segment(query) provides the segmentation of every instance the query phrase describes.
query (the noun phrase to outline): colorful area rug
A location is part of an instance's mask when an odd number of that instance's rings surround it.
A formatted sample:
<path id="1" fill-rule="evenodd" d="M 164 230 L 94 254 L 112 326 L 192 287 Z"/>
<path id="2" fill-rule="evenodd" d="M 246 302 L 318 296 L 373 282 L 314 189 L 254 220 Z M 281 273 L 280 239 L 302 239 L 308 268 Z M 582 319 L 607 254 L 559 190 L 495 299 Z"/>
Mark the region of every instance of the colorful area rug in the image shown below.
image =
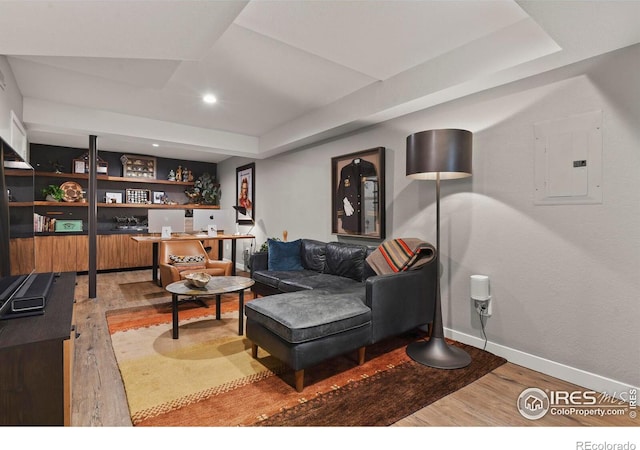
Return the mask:
<path id="1" fill-rule="evenodd" d="M 415 363 L 405 353 L 406 344 L 425 337 L 419 332 L 407 334 L 367 347 L 366 363 L 358 367 L 355 352 L 325 362 L 305 371 L 305 390 L 301 393 L 295 392 L 293 372 L 261 349 L 257 360 L 252 358 L 249 340 L 237 334 L 238 318 L 237 295 L 223 296 L 221 321 L 215 320 L 215 303 L 209 299 L 210 308 L 203 308 L 195 304 L 183 303 L 180 308 L 180 338 L 174 341 L 171 334 L 171 305 L 167 304 L 107 312 L 107 319 L 114 351 L 125 387 L 132 423 L 136 426 L 385 426 L 390 425 L 441 398 L 471 383 L 505 363 L 504 359 L 479 349 L 454 342 L 472 355 L 472 365 L 458 370 L 438 370 Z"/>

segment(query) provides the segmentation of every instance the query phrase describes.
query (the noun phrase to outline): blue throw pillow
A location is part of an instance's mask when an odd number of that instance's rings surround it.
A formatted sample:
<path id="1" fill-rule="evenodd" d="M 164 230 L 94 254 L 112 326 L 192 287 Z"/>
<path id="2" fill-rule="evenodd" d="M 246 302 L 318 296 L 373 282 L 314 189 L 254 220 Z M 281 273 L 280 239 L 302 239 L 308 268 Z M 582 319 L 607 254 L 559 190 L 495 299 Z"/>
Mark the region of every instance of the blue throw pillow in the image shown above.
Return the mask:
<path id="1" fill-rule="evenodd" d="M 301 261 L 301 241 L 300 239 L 290 242 L 282 242 L 269 239 L 268 241 L 268 269 L 275 271 L 283 271 L 304 270 Z"/>

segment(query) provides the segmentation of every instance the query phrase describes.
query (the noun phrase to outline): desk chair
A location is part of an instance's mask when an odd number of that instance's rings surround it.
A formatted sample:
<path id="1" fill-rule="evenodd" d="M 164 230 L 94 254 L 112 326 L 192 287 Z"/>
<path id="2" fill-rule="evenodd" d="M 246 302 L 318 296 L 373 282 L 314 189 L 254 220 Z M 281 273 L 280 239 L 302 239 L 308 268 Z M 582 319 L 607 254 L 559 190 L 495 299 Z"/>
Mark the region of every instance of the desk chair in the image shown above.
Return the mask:
<path id="1" fill-rule="evenodd" d="M 202 243 L 197 240 L 174 240 L 160 242 L 158 257 L 158 263 L 162 286 L 165 287 L 173 282 L 183 280 L 187 274 L 198 272 L 203 272 L 213 276 L 231 276 L 232 272 L 232 261 L 227 261 L 211 260 Z"/>

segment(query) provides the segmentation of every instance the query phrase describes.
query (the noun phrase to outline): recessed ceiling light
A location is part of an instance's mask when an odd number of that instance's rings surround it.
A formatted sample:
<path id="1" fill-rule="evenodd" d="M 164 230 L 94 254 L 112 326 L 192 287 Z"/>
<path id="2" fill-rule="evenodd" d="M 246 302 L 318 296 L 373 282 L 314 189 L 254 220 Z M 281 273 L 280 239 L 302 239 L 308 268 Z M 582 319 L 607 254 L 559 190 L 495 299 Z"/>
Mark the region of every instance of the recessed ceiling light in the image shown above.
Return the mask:
<path id="1" fill-rule="evenodd" d="M 155 147 L 159 147 L 159 144 L 155 143 L 153 143 L 152 146 Z"/>
<path id="2" fill-rule="evenodd" d="M 217 102 L 217 98 L 212 94 L 207 94 L 202 97 L 203 101 L 208 104 L 213 104 Z"/>

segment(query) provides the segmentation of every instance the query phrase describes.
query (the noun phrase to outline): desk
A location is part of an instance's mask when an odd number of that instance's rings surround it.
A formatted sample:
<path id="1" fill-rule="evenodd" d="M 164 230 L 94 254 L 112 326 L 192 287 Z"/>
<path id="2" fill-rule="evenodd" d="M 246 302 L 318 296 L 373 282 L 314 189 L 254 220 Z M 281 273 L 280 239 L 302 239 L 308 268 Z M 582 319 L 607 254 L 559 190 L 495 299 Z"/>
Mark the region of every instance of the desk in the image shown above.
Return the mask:
<path id="1" fill-rule="evenodd" d="M 210 236 L 205 233 L 190 234 L 184 233 L 176 233 L 170 238 L 162 238 L 159 234 L 142 236 L 131 236 L 131 239 L 139 243 L 144 242 L 151 242 L 153 245 L 153 268 L 152 273 L 153 281 L 158 283 L 158 243 L 163 241 L 178 240 L 219 240 L 217 241 L 231 240 L 232 247 L 231 251 L 232 269 L 232 275 L 236 276 L 236 241 L 240 239 L 255 239 L 254 235 L 236 235 L 218 234 L 214 236 Z M 223 245 L 218 245 L 218 259 L 223 260 Z"/>

